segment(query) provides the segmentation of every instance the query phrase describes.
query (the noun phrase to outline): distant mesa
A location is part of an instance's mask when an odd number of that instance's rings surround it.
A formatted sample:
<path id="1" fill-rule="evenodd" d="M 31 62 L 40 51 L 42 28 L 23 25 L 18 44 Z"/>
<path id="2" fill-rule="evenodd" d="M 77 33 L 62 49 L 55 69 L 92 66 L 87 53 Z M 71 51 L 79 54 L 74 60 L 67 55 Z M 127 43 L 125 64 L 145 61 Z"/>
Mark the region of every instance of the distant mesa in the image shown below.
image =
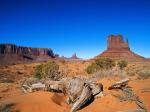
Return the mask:
<path id="1" fill-rule="evenodd" d="M 77 56 L 75 52 L 71 57 L 67 57 L 63 56 L 60 58 L 67 60 L 83 60 Z"/>
<path id="2" fill-rule="evenodd" d="M 74 53 L 70 58 L 70 59 L 77 60 L 81 59 L 82 58 L 77 57 L 76 53 Z"/>
<path id="3" fill-rule="evenodd" d="M 123 41 L 123 36 L 121 35 L 109 35 L 107 41 L 107 50 L 106 50 L 102 53 L 100 55 L 96 56 L 96 58 L 101 57 L 105 57 L 119 59 L 123 59 L 129 61 L 137 61 L 135 62 L 143 61 L 147 61 L 149 60 L 141 56 L 136 54 L 130 50 L 128 39 L 127 37 L 126 42 Z"/>
<path id="4" fill-rule="evenodd" d="M 55 54 L 54 54 L 52 49 L 44 48 L 37 48 L 27 47 L 19 46 L 12 44 L 0 44 L 0 64 L 9 64 L 23 62 L 34 62 L 45 61 L 52 58 L 55 58 Z"/>
<path id="5" fill-rule="evenodd" d="M 46 61 L 50 59 L 57 59 L 74 60 L 83 60 L 77 56 L 75 52 L 71 57 L 59 57 L 59 55 L 58 54 L 54 54 L 52 49 L 44 48 L 36 48 L 19 46 L 12 44 L 0 44 L 0 65 L 6 64 L 4 65 L 10 64 L 23 63 L 30 62 L 28 63 L 35 62 L 39 62 Z M 128 39 L 126 39 L 125 43 L 123 40 L 123 36 L 121 35 L 110 35 L 108 36 L 107 45 L 107 49 L 99 55 L 94 58 L 94 59 L 99 58 L 108 58 L 121 59 L 126 60 L 132 62 L 143 62 L 150 61 L 150 59 L 146 58 L 143 57 L 139 55 L 132 52 L 130 48 Z"/>

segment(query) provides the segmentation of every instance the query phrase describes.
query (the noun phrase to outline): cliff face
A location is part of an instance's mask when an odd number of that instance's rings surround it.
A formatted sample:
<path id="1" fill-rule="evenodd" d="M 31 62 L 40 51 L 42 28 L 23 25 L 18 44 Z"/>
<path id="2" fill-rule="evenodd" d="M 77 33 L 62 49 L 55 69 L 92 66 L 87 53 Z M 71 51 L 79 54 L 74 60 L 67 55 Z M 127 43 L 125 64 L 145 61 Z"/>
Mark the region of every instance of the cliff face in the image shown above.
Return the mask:
<path id="1" fill-rule="evenodd" d="M 40 61 L 44 60 L 43 61 L 48 59 L 49 58 L 53 58 L 55 57 L 53 51 L 51 49 L 43 48 L 35 48 L 27 47 L 17 46 L 13 44 L 0 44 L 0 61 L 4 63 L 10 63 L 8 62 L 12 63 L 20 61 Z"/>
<path id="2" fill-rule="evenodd" d="M 24 47 L 18 46 L 11 44 L 0 44 L 0 54 L 11 54 L 26 55 L 31 55 L 36 56 L 45 55 L 53 57 L 54 55 L 52 50 L 51 49 L 43 48 L 38 48 Z"/>
<path id="3" fill-rule="evenodd" d="M 119 35 L 110 35 L 108 36 L 107 45 L 107 50 L 106 50 L 101 54 L 96 57 L 96 58 L 99 57 L 105 57 L 119 59 L 123 59 L 129 61 L 137 61 L 135 62 L 142 61 L 148 61 L 147 59 L 139 55 L 138 55 L 131 51 L 129 46 L 128 39 L 127 39 L 125 43 L 123 40 L 123 36 Z"/>
<path id="4" fill-rule="evenodd" d="M 108 38 L 107 42 L 108 40 L 107 44 L 108 43 L 107 49 L 110 50 L 130 50 L 128 42 L 128 38 L 125 43 L 123 40 L 123 36 L 121 35 L 109 35 Z"/>

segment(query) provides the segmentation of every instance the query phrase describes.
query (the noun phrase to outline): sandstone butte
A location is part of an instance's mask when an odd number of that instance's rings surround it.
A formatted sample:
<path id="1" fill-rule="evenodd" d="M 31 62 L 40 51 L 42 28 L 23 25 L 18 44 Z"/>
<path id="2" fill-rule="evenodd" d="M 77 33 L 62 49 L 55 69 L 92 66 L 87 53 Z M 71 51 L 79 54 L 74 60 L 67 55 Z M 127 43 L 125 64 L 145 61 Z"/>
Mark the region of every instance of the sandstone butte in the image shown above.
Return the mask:
<path id="1" fill-rule="evenodd" d="M 69 59 L 74 60 L 80 60 L 82 58 L 79 58 L 76 54 L 75 52 Z"/>
<path id="2" fill-rule="evenodd" d="M 142 62 L 149 61 L 149 59 L 147 59 L 139 55 L 134 53 L 135 52 L 132 52 L 129 46 L 129 43 L 127 38 L 125 43 L 123 40 L 123 36 L 121 35 L 109 35 L 107 39 L 107 49 L 99 55 L 94 58 L 105 58 L 103 57 L 118 59 L 122 59 L 132 62 Z"/>
<path id="3" fill-rule="evenodd" d="M 52 49 L 44 48 L 37 48 L 27 47 L 17 46 L 13 44 L 0 44 L 0 65 L 3 64 L 7 65 L 8 64 L 28 62 L 30 63 L 33 62 L 39 62 L 46 61 L 52 58 L 56 58 L 56 54 L 54 54 Z M 107 58 L 105 57 L 117 59 L 122 59 L 126 60 L 130 62 L 145 62 L 150 61 L 150 59 L 147 59 L 137 54 L 136 54 L 130 50 L 128 39 L 127 39 L 125 43 L 123 40 L 123 36 L 121 35 L 110 35 L 108 36 L 107 45 L 107 49 L 99 55 L 94 58 Z M 80 60 L 82 59 L 78 58 L 76 54 L 73 54 L 73 56 L 69 58 L 65 58 L 63 59 L 76 60 Z M 58 56 L 57 58 L 59 58 Z"/>

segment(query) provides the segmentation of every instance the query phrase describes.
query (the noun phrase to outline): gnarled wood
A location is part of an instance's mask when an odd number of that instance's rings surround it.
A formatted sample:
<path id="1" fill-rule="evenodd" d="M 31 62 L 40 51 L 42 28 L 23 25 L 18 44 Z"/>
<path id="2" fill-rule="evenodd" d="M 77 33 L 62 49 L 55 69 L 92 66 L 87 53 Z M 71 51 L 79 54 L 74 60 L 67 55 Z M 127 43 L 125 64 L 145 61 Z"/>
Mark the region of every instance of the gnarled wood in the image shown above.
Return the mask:
<path id="1" fill-rule="evenodd" d="M 128 79 L 124 79 L 113 84 L 108 88 L 109 90 L 114 89 L 121 89 L 121 88 L 126 86 L 130 80 L 131 79 L 126 78 Z"/>
<path id="2" fill-rule="evenodd" d="M 31 80 L 33 79 L 28 80 L 23 83 L 22 87 L 25 92 L 32 92 L 36 90 L 43 89 L 47 90 L 45 91 L 50 91 L 54 90 L 55 91 L 59 91 L 63 93 L 68 96 L 68 103 L 72 105 L 72 107 L 71 112 L 74 112 L 83 106 L 92 96 L 96 96 L 97 95 L 103 91 L 103 85 L 101 83 L 97 83 L 93 81 L 89 81 L 82 78 L 76 77 L 66 77 L 68 78 L 64 78 L 59 81 L 55 81 L 47 80 L 43 82 L 36 79 Z"/>

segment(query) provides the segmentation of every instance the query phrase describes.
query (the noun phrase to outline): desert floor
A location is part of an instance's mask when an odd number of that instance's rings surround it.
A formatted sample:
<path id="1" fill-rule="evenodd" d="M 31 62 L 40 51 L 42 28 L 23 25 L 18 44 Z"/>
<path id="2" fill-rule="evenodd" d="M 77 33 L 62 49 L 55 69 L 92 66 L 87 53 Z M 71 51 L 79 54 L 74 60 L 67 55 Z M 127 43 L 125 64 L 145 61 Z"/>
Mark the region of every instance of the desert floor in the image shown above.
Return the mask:
<path id="1" fill-rule="evenodd" d="M 33 63 L 35 64 L 22 64 L 0 67 L 1 76 L 0 91 L 0 105 L 7 104 L 12 104 L 11 107 L 12 105 L 11 111 L 16 112 L 69 112 L 71 107 L 66 104 L 66 96 L 60 93 L 56 93 L 40 91 L 31 93 L 24 94 L 21 90 L 20 88 L 20 84 L 23 79 L 30 76 L 32 73 L 33 68 L 37 65 L 39 64 L 37 63 Z M 135 109 L 139 108 L 134 101 L 121 101 L 113 95 L 123 94 L 122 93 L 122 91 L 118 90 L 108 90 L 108 87 L 115 82 L 120 80 L 120 78 L 118 77 L 108 77 L 98 80 L 103 84 L 104 88 L 104 96 L 101 97 L 94 100 L 92 103 L 78 111 L 81 112 L 120 112 L 122 111 Z M 137 76 L 130 76 L 131 81 L 130 81 L 128 85 L 132 88 L 134 92 L 144 103 L 148 111 L 150 111 L 150 92 L 146 91 L 142 91 L 145 89 L 150 89 L 150 78 L 144 79 L 145 80 L 137 79 Z M 59 63 L 61 69 L 65 69 L 67 66 L 67 74 L 73 76 L 85 74 L 83 75 L 88 76 L 85 72 L 85 69 L 89 64 L 90 63 L 76 62 L 69 62 L 65 64 Z M 7 83 L 1 82 L 6 78 L 8 82 Z M 2 75 L 2 73 L 6 73 L 6 76 Z"/>

